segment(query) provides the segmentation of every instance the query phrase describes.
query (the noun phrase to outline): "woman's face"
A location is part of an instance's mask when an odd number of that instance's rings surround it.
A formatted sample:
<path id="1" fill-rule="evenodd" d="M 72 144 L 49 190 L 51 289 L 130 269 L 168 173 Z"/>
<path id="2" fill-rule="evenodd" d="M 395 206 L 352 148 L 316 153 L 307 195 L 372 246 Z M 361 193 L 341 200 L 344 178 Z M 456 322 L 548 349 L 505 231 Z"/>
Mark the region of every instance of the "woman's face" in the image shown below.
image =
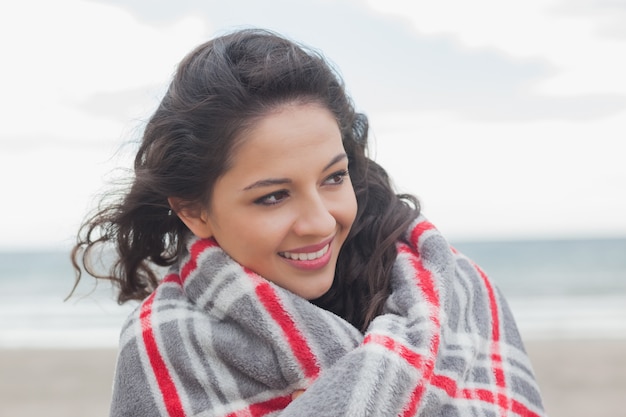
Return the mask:
<path id="1" fill-rule="evenodd" d="M 235 148 L 232 166 L 215 184 L 209 209 L 201 215 L 202 228 L 193 232 L 202 237 L 214 237 L 222 248 L 236 261 L 276 284 L 306 299 L 315 299 L 327 292 L 333 281 L 338 255 L 356 216 L 357 202 L 348 173 L 348 161 L 337 122 L 331 113 L 320 104 L 285 104 L 259 121 L 241 137 L 240 145 Z"/>

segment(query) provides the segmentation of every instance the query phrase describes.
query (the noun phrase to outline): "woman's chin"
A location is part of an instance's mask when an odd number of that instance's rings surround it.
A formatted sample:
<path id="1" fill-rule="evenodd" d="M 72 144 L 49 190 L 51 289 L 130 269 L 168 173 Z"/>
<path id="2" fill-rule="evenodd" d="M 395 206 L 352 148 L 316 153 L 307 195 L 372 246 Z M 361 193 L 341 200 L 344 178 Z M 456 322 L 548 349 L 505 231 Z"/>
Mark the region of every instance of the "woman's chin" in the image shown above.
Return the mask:
<path id="1" fill-rule="evenodd" d="M 313 301 L 325 295 L 330 289 L 332 285 L 332 280 L 329 284 L 322 287 L 300 291 L 295 293 L 301 297 L 310 301 Z"/>

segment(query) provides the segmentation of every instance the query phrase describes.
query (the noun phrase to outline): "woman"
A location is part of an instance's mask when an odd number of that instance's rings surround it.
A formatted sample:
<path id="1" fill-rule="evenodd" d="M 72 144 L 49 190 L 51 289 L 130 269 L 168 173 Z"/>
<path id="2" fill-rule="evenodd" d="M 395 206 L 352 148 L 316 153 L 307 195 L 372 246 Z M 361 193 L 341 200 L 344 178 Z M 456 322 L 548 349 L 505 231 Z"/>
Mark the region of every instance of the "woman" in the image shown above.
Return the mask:
<path id="1" fill-rule="evenodd" d="M 365 115 L 356 113 L 338 76 L 319 54 L 267 31 L 243 30 L 220 37 L 196 48 L 181 63 L 164 98 L 147 125 L 136 159 L 133 184 L 120 201 L 105 207 L 84 224 L 72 256 L 80 278 L 79 263 L 96 276 L 89 263 L 90 253 L 101 244 L 114 243 L 120 258 L 107 278 L 120 285 L 119 301 L 143 300 L 122 329 L 111 416 L 370 416 L 493 415 L 543 416 L 541 401 L 532 371 L 508 307 L 486 276 L 472 262 L 453 250 L 420 212 L 415 197 L 395 194 L 385 171 L 366 156 L 368 125 Z M 170 271 L 161 279 L 156 271 L 166 265 Z"/>

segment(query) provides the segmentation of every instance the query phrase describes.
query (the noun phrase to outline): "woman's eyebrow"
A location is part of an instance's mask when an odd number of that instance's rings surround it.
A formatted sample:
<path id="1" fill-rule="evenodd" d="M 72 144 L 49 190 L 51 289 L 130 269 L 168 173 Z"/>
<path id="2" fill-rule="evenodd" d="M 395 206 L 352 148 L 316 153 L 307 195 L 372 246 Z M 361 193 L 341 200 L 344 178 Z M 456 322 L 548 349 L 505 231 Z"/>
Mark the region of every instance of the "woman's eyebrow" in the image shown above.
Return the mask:
<path id="1" fill-rule="evenodd" d="M 245 187 L 242 191 L 246 191 L 257 188 L 272 186 L 288 184 L 292 182 L 292 180 L 288 178 L 269 178 L 267 179 L 259 180 Z M 324 167 L 323 171 L 327 170 L 339 162 L 347 158 L 347 153 L 340 153 L 331 159 L 331 161 Z"/>
<path id="2" fill-rule="evenodd" d="M 347 158 L 347 154 L 345 153 L 341 153 L 337 155 L 324 167 L 323 171 L 325 171 L 327 170 L 335 164 Z"/>
<path id="3" fill-rule="evenodd" d="M 281 185 L 287 184 L 292 182 L 290 179 L 286 178 L 272 178 L 268 179 L 265 179 L 257 181 L 250 185 L 246 186 L 243 190 L 246 191 L 251 189 L 270 186 Z"/>

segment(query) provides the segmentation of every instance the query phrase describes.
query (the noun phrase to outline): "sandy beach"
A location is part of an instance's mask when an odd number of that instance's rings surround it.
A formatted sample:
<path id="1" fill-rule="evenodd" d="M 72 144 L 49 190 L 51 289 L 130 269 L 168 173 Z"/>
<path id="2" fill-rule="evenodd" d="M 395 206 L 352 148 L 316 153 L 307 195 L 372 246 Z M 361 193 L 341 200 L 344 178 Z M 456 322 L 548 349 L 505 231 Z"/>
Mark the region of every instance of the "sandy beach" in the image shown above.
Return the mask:
<path id="1" fill-rule="evenodd" d="M 33 417 L 37 416 L 56 417 L 98 417 L 107 415 L 116 351 L 112 350 L 0 350 L 0 417 Z M 527 341 L 527 348 L 532 359 L 548 412 L 551 417 L 626 417 L 624 402 L 626 395 L 626 341 L 572 341 Z"/>

